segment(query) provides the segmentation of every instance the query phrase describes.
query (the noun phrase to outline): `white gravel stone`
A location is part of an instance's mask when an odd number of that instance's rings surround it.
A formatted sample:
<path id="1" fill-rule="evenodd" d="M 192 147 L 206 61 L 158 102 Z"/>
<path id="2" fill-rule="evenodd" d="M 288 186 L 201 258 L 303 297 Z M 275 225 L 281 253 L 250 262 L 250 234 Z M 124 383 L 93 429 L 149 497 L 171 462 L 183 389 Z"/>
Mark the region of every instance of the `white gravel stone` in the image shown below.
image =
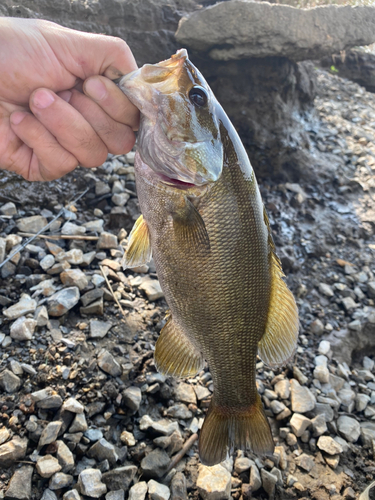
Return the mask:
<path id="1" fill-rule="evenodd" d="M 52 267 L 55 263 L 55 259 L 53 255 L 49 254 L 48 254 L 40 261 L 40 265 L 43 270 L 46 271 Z"/>
<path id="2" fill-rule="evenodd" d="M 284 379 L 279 381 L 275 384 L 274 389 L 279 398 L 284 399 L 289 399 L 290 395 L 290 383 L 288 379 Z"/>
<path id="3" fill-rule="evenodd" d="M 319 286 L 319 291 L 324 295 L 328 297 L 333 297 L 334 295 L 333 289 L 329 285 L 324 283 L 320 283 Z"/>
<path id="4" fill-rule="evenodd" d="M 139 285 L 139 289 L 145 292 L 147 296 L 147 297 L 150 301 L 154 301 L 164 297 L 164 294 L 161 288 L 159 281 L 157 280 L 152 279 L 148 277 L 144 277 L 146 278 L 143 278 L 140 287 Z"/>
<path id="5" fill-rule="evenodd" d="M 210 467 L 202 465 L 200 466 L 197 480 L 197 486 L 199 493 L 204 500 L 225 500 L 230 498 L 231 488 L 231 474 L 220 464 Z"/>
<path id="6" fill-rule="evenodd" d="M 45 455 L 38 460 L 36 465 L 36 469 L 39 475 L 44 478 L 50 478 L 54 474 L 62 469 L 62 468 L 57 459 L 51 455 Z"/>
<path id="7" fill-rule="evenodd" d="M 28 295 L 23 293 L 19 302 L 15 304 L 4 310 L 2 313 L 7 319 L 12 320 L 19 318 L 35 311 L 37 306 L 37 302 Z"/>
<path id="8" fill-rule="evenodd" d="M 330 351 L 331 349 L 330 342 L 326 341 L 327 340 L 322 340 L 319 344 L 318 350 L 319 354 L 326 356 Z"/>
<path id="9" fill-rule="evenodd" d="M 322 365 L 319 365 L 315 367 L 313 374 L 315 379 L 319 380 L 322 384 L 326 384 L 329 383 L 329 379 L 330 373 L 327 367 Z"/>
<path id="10" fill-rule="evenodd" d="M 140 481 L 132 486 L 129 491 L 129 500 L 144 500 L 146 496 L 148 490 L 147 483 L 144 481 Z"/>
<path id="11" fill-rule="evenodd" d="M 349 442 L 355 443 L 358 439 L 360 435 L 360 425 L 358 421 L 353 418 L 346 416 L 340 416 L 337 422 L 337 427 L 340 434 Z"/>
<path id="12" fill-rule="evenodd" d="M 311 420 L 306 417 L 303 415 L 296 413 L 294 413 L 290 421 L 290 425 L 295 436 L 300 437 L 311 424 Z"/>
<path id="13" fill-rule="evenodd" d="M 16 223 L 18 229 L 22 232 L 37 233 L 47 225 L 47 220 L 45 217 L 38 215 L 32 216 L 18 219 Z"/>
<path id="14" fill-rule="evenodd" d="M 86 228 L 82 226 L 80 226 L 70 222 L 66 222 L 62 227 L 61 230 L 61 234 L 66 235 L 81 235 L 85 234 L 86 230 Z"/>
<path id="15" fill-rule="evenodd" d="M 356 411 L 359 412 L 364 411 L 366 408 L 368 404 L 371 399 L 371 397 L 365 394 L 358 394 L 356 397 L 355 403 L 356 405 Z"/>
<path id="16" fill-rule="evenodd" d="M 315 406 L 316 402 L 314 396 L 308 388 L 301 386 L 297 380 L 293 379 L 291 381 L 291 408 L 293 412 L 300 413 L 304 413 L 313 410 Z"/>
<path id="17" fill-rule="evenodd" d="M 79 413 L 77 414 L 83 413 L 84 409 L 84 406 L 78 401 L 75 398 L 71 397 L 65 401 L 62 408 L 73 413 Z"/>
<path id="18" fill-rule="evenodd" d="M 317 446 L 320 450 L 325 452 L 330 455 L 335 455 L 339 454 L 343 452 L 342 446 L 330 436 L 320 436 L 317 442 Z"/>
<path id="19" fill-rule="evenodd" d="M 98 498 L 107 492 L 107 488 L 105 484 L 101 482 L 102 476 L 101 470 L 89 468 L 83 471 L 79 474 L 78 483 L 80 490 L 81 494 L 89 496 L 89 497 Z"/>
<path id="20" fill-rule="evenodd" d="M 28 340 L 32 340 L 34 332 L 37 325 L 37 321 L 33 319 L 24 317 L 26 316 L 21 316 L 11 325 L 10 330 L 10 335 L 13 339 L 21 341 Z"/>
<path id="21" fill-rule="evenodd" d="M 149 495 L 152 500 L 169 500 L 170 495 L 170 491 L 168 487 L 165 485 L 161 484 L 156 481 L 151 479 L 148 483 L 148 491 Z"/>
<path id="22" fill-rule="evenodd" d="M 235 460 L 234 467 L 235 473 L 236 471 L 239 475 L 240 474 L 248 470 L 249 470 L 252 465 L 255 465 L 253 461 L 246 457 L 240 457 Z"/>
<path id="23" fill-rule="evenodd" d="M 262 482 L 259 470 L 257 466 L 253 465 L 250 470 L 250 475 L 249 482 L 251 489 L 252 493 L 260 489 L 262 485 Z"/>
<path id="24" fill-rule="evenodd" d="M 75 286 L 82 290 L 88 286 L 88 280 L 84 272 L 79 269 L 70 269 L 63 271 L 60 275 L 60 279 L 64 285 L 70 287 L 70 286 L 75 287 Z"/>

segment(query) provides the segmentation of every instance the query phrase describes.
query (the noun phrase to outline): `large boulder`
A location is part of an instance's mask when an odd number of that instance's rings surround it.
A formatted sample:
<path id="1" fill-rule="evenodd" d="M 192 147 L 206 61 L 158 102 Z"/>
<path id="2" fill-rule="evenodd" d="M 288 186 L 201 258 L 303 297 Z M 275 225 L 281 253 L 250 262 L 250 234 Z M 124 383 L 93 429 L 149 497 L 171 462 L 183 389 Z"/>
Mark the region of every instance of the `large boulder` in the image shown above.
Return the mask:
<path id="1" fill-rule="evenodd" d="M 270 57 L 277 56 L 284 57 L 297 61 L 320 58 L 355 46 L 366 45 L 375 42 L 375 8 L 366 6 L 351 7 L 330 5 L 307 9 L 300 9 L 286 5 L 271 4 L 267 2 L 251 2 L 238 0 L 234 2 L 222 2 L 208 8 L 196 11 L 181 21 L 176 36 L 178 42 L 196 51 L 207 53 L 210 58 L 223 61 L 243 59 L 255 57 Z"/>

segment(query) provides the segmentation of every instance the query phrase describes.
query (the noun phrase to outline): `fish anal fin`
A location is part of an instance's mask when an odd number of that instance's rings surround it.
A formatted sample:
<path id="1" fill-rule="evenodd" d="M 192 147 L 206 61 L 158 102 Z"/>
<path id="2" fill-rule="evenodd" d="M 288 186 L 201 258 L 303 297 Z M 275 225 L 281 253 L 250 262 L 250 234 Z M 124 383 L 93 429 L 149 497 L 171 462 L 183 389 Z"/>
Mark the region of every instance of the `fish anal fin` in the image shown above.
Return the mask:
<path id="1" fill-rule="evenodd" d="M 258 345 L 258 351 L 261 358 L 266 364 L 272 367 L 278 367 L 283 365 L 293 356 L 296 349 L 299 328 L 298 309 L 293 295 L 283 280 L 284 275 L 282 270 L 280 261 L 272 249 L 270 254 L 271 268 L 271 293 L 269 309 L 265 332 Z"/>
<path id="2" fill-rule="evenodd" d="M 151 260 L 152 254 L 150 236 L 149 230 L 147 224 L 142 215 L 141 215 L 135 223 L 129 237 L 129 242 L 121 263 L 124 269 L 127 268 L 137 267 L 147 263 Z"/>
<path id="3" fill-rule="evenodd" d="M 199 442 L 199 454 L 201 462 L 205 465 L 212 466 L 226 459 L 228 452 L 231 453 L 234 447 L 245 450 L 251 451 L 259 455 L 271 455 L 274 450 L 274 443 L 269 423 L 263 409 L 262 403 L 259 395 L 257 394 L 255 403 L 246 408 L 236 409 L 219 406 L 215 402 L 214 397 L 212 400 L 200 433 Z"/>
<path id="4" fill-rule="evenodd" d="M 195 347 L 179 326 L 174 322 L 172 317 L 170 316 L 166 324 L 163 328 L 157 341 L 154 358 L 158 371 L 167 376 L 181 377 L 182 378 L 195 376 L 204 367 L 204 360 L 202 355 L 199 350 Z"/>
<path id="5" fill-rule="evenodd" d="M 176 238 L 186 245 L 192 246 L 209 250 L 210 248 L 210 243 L 209 238 L 205 224 L 198 210 L 187 197 L 183 206 L 179 207 L 176 211 L 172 212 L 173 224 L 174 231 Z"/>

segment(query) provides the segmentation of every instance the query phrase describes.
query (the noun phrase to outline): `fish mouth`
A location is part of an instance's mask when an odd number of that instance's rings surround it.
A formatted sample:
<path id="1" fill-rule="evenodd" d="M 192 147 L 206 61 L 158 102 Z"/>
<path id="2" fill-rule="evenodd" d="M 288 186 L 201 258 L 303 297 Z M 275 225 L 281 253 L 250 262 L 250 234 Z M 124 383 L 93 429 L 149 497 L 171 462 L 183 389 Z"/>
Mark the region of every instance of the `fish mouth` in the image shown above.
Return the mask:
<path id="1" fill-rule="evenodd" d="M 160 172 L 155 172 L 157 176 L 158 176 L 162 183 L 174 188 L 182 190 L 186 190 L 194 188 L 199 188 L 204 186 L 197 186 L 196 184 L 190 183 L 177 179 L 168 176 L 164 174 L 158 173 Z"/>

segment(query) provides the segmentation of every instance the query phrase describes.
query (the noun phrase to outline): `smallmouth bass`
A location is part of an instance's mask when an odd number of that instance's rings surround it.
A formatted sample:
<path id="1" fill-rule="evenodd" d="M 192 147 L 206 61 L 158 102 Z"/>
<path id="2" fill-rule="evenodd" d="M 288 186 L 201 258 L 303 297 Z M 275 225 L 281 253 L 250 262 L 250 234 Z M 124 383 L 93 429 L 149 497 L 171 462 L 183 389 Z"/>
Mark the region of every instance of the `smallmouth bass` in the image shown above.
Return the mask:
<path id="1" fill-rule="evenodd" d="M 153 256 L 161 286 L 170 309 L 170 314 L 156 344 L 155 363 L 159 371 L 166 375 L 188 377 L 196 375 L 207 360 L 214 384 L 214 393 L 199 437 L 199 453 L 202 464 L 211 465 L 221 462 L 234 447 L 250 450 L 258 454 L 272 454 L 274 447 L 273 437 L 256 386 L 256 353 L 270 366 L 280 366 L 290 359 L 296 347 L 299 324 L 296 303 L 284 280 L 280 262 L 276 255 L 268 219 L 263 205 L 255 176 L 245 150 L 233 126 L 203 77 L 189 60 L 186 50 L 181 49 L 168 60 L 152 65 L 148 64 L 121 79 L 119 87 L 142 112 L 135 163 L 136 186 L 142 214 L 131 231 L 123 265 L 130 268 L 147 262 Z"/>

